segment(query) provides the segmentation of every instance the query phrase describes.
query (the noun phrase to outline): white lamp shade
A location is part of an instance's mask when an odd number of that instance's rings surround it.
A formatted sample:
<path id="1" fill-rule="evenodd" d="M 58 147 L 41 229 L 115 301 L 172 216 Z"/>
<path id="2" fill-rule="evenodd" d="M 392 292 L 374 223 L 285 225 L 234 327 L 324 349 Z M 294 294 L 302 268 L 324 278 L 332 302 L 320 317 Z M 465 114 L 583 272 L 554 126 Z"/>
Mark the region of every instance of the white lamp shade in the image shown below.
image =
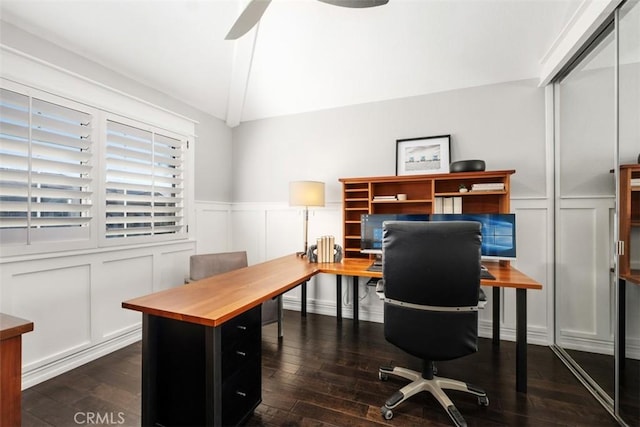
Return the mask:
<path id="1" fill-rule="evenodd" d="M 289 195 L 289 204 L 292 206 L 324 206 L 325 202 L 324 189 L 325 185 L 323 182 L 313 181 L 295 181 L 290 182 Z"/>

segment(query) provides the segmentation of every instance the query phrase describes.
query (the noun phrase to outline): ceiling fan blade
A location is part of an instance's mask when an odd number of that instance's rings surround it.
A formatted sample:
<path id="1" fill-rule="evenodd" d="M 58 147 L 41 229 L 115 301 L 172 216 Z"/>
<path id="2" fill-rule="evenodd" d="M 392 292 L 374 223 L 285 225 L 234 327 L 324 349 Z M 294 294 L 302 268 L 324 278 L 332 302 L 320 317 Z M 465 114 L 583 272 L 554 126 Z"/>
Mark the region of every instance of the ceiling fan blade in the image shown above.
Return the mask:
<path id="1" fill-rule="evenodd" d="M 353 8 L 366 8 L 380 6 L 388 3 L 389 0 L 318 0 L 320 1 L 329 4 L 337 6 Z"/>
<path id="2" fill-rule="evenodd" d="M 225 38 L 225 40 L 235 40 L 237 39 L 246 33 L 258 23 L 271 1 L 272 0 L 251 0 L 234 24 Z"/>

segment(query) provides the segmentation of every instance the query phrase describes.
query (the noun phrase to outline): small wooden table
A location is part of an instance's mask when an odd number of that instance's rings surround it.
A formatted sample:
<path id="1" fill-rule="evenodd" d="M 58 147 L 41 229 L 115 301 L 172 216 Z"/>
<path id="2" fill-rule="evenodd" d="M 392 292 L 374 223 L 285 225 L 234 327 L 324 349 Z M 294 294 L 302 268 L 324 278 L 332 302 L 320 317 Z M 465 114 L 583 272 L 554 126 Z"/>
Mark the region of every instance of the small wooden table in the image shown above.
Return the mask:
<path id="1" fill-rule="evenodd" d="M 12 427 L 21 425 L 21 393 L 22 351 L 22 334 L 32 331 L 34 328 L 33 322 L 5 314 L 0 313 L 0 427 Z"/>

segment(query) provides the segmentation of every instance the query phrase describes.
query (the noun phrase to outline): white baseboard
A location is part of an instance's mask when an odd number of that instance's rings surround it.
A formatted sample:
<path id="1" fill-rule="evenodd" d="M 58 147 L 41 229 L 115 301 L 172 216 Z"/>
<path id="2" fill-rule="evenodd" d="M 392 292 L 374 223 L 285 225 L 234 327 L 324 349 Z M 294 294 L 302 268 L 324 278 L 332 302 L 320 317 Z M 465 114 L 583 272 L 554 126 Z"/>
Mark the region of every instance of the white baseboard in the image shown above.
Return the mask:
<path id="1" fill-rule="evenodd" d="M 557 346 L 566 349 L 609 355 L 614 355 L 614 345 L 612 341 L 605 341 L 589 338 L 566 335 L 564 335 Z M 640 360 L 640 340 L 628 337 L 626 343 L 626 348 L 625 357 L 631 359 Z"/>
<path id="2" fill-rule="evenodd" d="M 140 327 L 117 337 L 82 350 L 78 352 L 22 373 L 22 390 L 26 389 L 85 364 L 141 340 L 142 335 Z"/>

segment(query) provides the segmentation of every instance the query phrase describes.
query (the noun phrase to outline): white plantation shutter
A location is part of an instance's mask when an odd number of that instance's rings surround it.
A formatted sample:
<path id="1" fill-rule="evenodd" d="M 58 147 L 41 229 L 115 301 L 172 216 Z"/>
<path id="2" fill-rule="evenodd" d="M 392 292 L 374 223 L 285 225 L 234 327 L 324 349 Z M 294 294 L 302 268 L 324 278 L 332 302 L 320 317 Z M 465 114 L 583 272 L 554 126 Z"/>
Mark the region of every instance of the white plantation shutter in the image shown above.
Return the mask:
<path id="1" fill-rule="evenodd" d="M 113 239 L 152 236 L 174 237 L 183 233 L 183 193 L 184 141 L 176 137 L 168 136 L 168 132 L 143 129 L 111 120 L 107 120 L 107 131 L 105 169 L 106 226 L 105 235 L 107 239 Z"/>
<path id="2" fill-rule="evenodd" d="M 3 243 L 29 244 L 44 240 L 62 240 L 88 238 L 92 204 L 92 115 L 82 111 L 74 104 L 73 108 L 63 105 L 65 101 L 60 100 L 60 104 L 29 96 L 5 89 L 0 89 L 0 235 Z"/>

